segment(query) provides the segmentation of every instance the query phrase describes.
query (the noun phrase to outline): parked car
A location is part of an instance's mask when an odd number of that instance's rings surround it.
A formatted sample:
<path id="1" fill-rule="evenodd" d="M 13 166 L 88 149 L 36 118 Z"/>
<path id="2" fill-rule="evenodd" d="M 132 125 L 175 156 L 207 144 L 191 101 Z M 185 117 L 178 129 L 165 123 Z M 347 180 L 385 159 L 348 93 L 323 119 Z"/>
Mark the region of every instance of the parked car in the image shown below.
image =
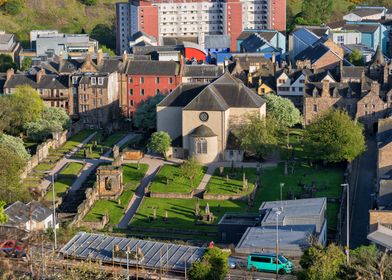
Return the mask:
<path id="1" fill-rule="evenodd" d="M 253 269 L 259 271 L 272 272 L 276 272 L 276 254 L 268 253 L 253 253 L 248 256 L 248 260 L 247 269 L 252 270 Z M 282 255 L 278 255 L 278 272 L 281 274 L 292 273 L 294 269 L 294 264 Z"/>

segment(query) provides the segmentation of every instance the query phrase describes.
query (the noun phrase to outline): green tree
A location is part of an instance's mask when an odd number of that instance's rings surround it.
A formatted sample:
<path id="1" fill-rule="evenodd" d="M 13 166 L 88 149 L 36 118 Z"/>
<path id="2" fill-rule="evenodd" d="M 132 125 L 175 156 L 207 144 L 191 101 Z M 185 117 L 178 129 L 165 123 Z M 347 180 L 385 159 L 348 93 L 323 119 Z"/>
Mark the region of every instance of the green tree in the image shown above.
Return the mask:
<path id="1" fill-rule="evenodd" d="M 251 155 L 257 158 L 261 159 L 268 155 L 277 147 L 278 141 L 278 136 L 281 130 L 279 125 L 277 121 L 271 116 L 260 118 L 260 116 L 256 114 L 249 114 L 246 121 L 239 126 L 234 128 L 234 134 L 239 141 L 241 148 Z"/>
<path id="2" fill-rule="evenodd" d="M 23 140 L 18 137 L 16 137 L 2 133 L 1 135 L 0 133 L 0 146 L 5 147 L 10 150 L 14 152 L 17 155 L 23 160 L 26 161 L 30 159 L 30 155 L 26 150 L 24 146 Z"/>
<path id="3" fill-rule="evenodd" d="M 268 94 L 264 96 L 267 103 L 267 113 L 272 114 L 277 122 L 283 127 L 291 127 L 302 122 L 302 120 L 300 112 L 289 99 L 279 96 L 272 94 Z"/>
<path id="4" fill-rule="evenodd" d="M 228 272 L 228 259 L 229 253 L 225 252 L 215 246 L 214 248 L 209 248 L 204 255 L 201 261 L 197 261 L 193 263 L 188 273 L 189 280 L 223 280 L 226 276 Z"/>
<path id="5" fill-rule="evenodd" d="M 2 132 L 10 129 L 11 119 L 12 112 L 10 96 L 0 95 L 0 133 Z"/>
<path id="6" fill-rule="evenodd" d="M 21 67 L 20 67 L 22 71 L 26 71 L 29 70 L 32 65 L 32 58 L 30 57 L 25 57 L 22 62 L 21 65 Z"/>
<path id="7" fill-rule="evenodd" d="M 22 131 L 24 125 L 29 122 L 33 122 L 38 120 L 38 119 L 42 118 L 42 114 L 44 109 L 44 104 L 37 91 L 29 86 L 21 86 L 17 87 L 14 93 L 10 95 L 12 111 L 11 121 L 12 125 L 12 134 Z"/>
<path id="8" fill-rule="evenodd" d="M 111 49 L 115 49 L 116 47 L 115 43 L 116 41 L 115 35 L 114 28 L 106 24 L 97 24 L 92 30 L 90 34 L 90 37 L 96 40 L 101 44 Z"/>
<path id="9" fill-rule="evenodd" d="M 148 129 L 155 129 L 156 127 L 156 105 L 164 99 L 164 96 L 161 94 L 157 94 L 156 96 L 149 98 L 146 100 L 141 102 L 138 107 L 135 114 L 134 119 L 134 125 L 139 128 Z"/>
<path id="10" fill-rule="evenodd" d="M 192 157 L 182 163 L 180 168 L 180 172 L 182 176 L 189 179 L 191 183 L 191 186 L 193 189 L 194 179 L 199 176 L 203 173 L 203 168 L 199 163 L 193 155 Z"/>
<path id="11" fill-rule="evenodd" d="M 167 153 L 171 145 L 172 140 L 170 136 L 167 132 L 161 131 L 157 132 L 154 132 L 151 136 L 150 140 L 148 144 L 148 148 L 158 153 L 162 153 L 166 160 L 167 158 Z"/>
<path id="12" fill-rule="evenodd" d="M 345 279 L 381 279 L 379 280 L 388 279 L 392 279 L 392 256 L 387 252 L 379 251 L 375 245 L 370 245 L 368 246 L 361 246 L 354 250 L 350 251 L 350 263 L 345 271 Z"/>
<path id="13" fill-rule="evenodd" d="M 362 53 L 356 48 L 354 48 L 352 52 L 349 55 L 348 60 L 353 64 L 356 66 L 363 66 L 364 64 L 362 56 Z"/>
<path id="14" fill-rule="evenodd" d="M 9 55 L 4 54 L 0 54 L 0 72 L 5 72 L 9 69 L 13 68 L 16 71 L 18 69 L 18 65 L 14 62 L 12 57 Z"/>
<path id="15" fill-rule="evenodd" d="M 346 261 L 346 257 L 344 253 L 341 248 L 331 243 L 328 247 L 322 247 L 319 245 L 313 246 L 308 249 L 301 258 L 300 263 L 303 269 L 298 278 L 305 280 L 331 280 L 340 279 L 340 274 L 343 270 Z"/>
<path id="16" fill-rule="evenodd" d="M 23 7 L 23 1 L 21 0 L 7 0 L 7 1 L 3 7 L 6 13 L 10 14 L 11 15 L 16 15 L 20 13 L 22 11 Z"/>
<path id="17" fill-rule="evenodd" d="M 106 53 L 110 56 L 108 57 L 113 57 L 115 56 L 115 52 L 111 49 L 106 46 L 101 44 L 101 48 L 103 52 L 104 53 Z"/>
<path id="18" fill-rule="evenodd" d="M 363 152 L 365 151 L 366 147 L 362 126 L 357 122 L 352 120 L 348 114 L 344 111 L 338 110 L 331 110 L 317 119 L 313 123 L 306 127 L 303 140 L 304 144 L 304 150 L 311 160 L 321 160 L 325 162 L 332 163 L 347 161 L 352 161 Z"/>
<path id="19" fill-rule="evenodd" d="M 312 25 L 319 25 L 323 23 L 327 23 L 329 20 L 333 10 L 333 1 L 331 0 L 304 0 L 302 3 L 302 8 L 301 13 L 302 17 L 307 24 Z"/>
<path id="20" fill-rule="evenodd" d="M 7 204 L 3 201 L 0 201 L 0 225 L 3 224 L 7 223 L 8 221 L 8 215 L 4 213 L 4 208 L 6 205 Z"/>
<path id="21" fill-rule="evenodd" d="M 24 201 L 28 201 L 30 198 L 29 192 L 27 188 L 21 186 L 20 179 L 21 170 L 25 167 L 25 162 L 15 151 L 15 150 L 8 147 L 0 144 L 0 200 L 4 201 L 7 203 L 11 203 L 17 200 Z"/>

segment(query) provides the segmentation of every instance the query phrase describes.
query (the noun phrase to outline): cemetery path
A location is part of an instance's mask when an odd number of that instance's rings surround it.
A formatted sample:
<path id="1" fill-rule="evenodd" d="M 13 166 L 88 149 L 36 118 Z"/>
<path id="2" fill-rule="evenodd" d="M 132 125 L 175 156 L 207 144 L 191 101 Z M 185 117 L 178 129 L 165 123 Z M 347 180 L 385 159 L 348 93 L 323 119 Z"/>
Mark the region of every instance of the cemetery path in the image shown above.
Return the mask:
<path id="1" fill-rule="evenodd" d="M 126 135 L 114 145 L 118 145 L 116 146 L 120 147 L 129 141 L 137 136 L 138 134 L 133 133 L 129 133 Z M 112 153 L 112 149 L 109 149 L 105 154 L 100 157 L 101 160 L 113 160 L 110 157 Z"/>
<path id="2" fill-rule="evenodd" d="M 57 178 L 58 174 L 63 168 L 70 160 L 69 158 L 73 155 L 86 144 L 95 136 L 97 132 L 94 132 L 75 147 L 72 151 L 67 154 L 61 159 L 60 159 L 52 170 L 49 171 L 53 174 L 54 174 L 55 178 Z M 51 182 L 51 175 L 49 175 L 42 181 L 39 187 L 41 189 L 45 190 L 50 186 Z"/>

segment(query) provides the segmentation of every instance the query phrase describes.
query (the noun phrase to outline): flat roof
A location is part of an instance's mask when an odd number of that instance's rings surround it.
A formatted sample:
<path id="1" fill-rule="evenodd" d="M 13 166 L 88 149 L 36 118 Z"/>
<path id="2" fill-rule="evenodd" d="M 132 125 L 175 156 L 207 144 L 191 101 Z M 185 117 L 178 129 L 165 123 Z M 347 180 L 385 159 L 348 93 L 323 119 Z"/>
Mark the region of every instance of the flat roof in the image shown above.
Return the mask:
<path id="1" fill-rule="evenodd" d="M 139 265 L 145 268 L 156 269 L 162 267 L 168 267 L 169 270 L 181 272 L 184 271 L 185 263 L 187 268 L 190 268 L 191 264 L 202 257 L 206 248 L 192 246 L 178 245 L 167 243 L 136 239 L 131 239 L 119 237 L 115 237 L 102 234 L 95 234 L 83 232 L 78 232 L 59 252 L 64 256 L 84 260 L 100 261 L 104 263 L 114 263 L 125 266 L 127 262 L 125 252 L 128 245 L 132 253 L 140 250 L 143 254 L 143 259 L 138 262 Z M 116 244 L 121 254 L 118 254 L 113 257 L 112 252 Z M 132 267 L 138 263 L 136 259 L 130 259 L 129 263 Z"/>
<path id="2" fill-rule="evenodd" d="M 260 222 L 259 218 L 260 216 L 259 214 L 245 213 L 226 213 L 221 219 L 218 224 L 219 225 L 238 225 L 255 226 Z"/>
<path id="3" fill-rule="evenodd" d="M 276 226 L 265 226 L 263 227 L 252 227 L 248 228 L 237 245 L 235 249 L 242 249 L 249 248 L 257 250 L 264 250 L 275 249 L 276 243 Z M 279 234 L 279 246 L 281 249 L 296 250 L 303 250 L 301 249 L 309 245 L 308 239 L 309 235 L 314 234 L 316 229 L 315 225 L 298 225 L 294 226 L 278 226 Z"/>
<path id="4" fill-rule="evenodd" d="M 265 211 L 267 212 L 263 218 L 262 222 L 267 223 L 272 223 L 276 222 L 276 215 L 274 210 L 280 209 L 281 213 L 278 217 L 279 221 L 290 218 L 296 218 L 321 215 L 324 208 L 327 202 L 327 198 L 323 197 L 321 198 L 317 198 L 301 199 L 293 200 L 273 201 L 265 202 L 260 206 L 259 211 Z"/>

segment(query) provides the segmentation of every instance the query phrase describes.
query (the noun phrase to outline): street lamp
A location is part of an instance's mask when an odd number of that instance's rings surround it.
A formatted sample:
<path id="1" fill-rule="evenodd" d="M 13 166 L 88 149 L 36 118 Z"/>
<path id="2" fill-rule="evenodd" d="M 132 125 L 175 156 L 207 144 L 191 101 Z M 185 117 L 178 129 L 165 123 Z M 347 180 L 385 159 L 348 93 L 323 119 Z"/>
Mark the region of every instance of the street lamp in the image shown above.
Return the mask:
<path id="1" fill-rule="evenodd" d="M 282 182 L 280 184 L 280 199 L 282 203 L 282 188 L 283 188 L 285 184 Z"/>
<path id="2" fill-rule="evenodd" d="M 127 280 L 129 280 L 129 261 L 130 247 L 128 246 L 127 245 L 126 250 L 125 254 L 126 252 L 127 262 Z"/>
<path id="3" fill-rule="evenodd" d="M 278 219 L 279 215 L 283 212 L 282 211 L 278 209 L 275 211 L 276 217 L 276 279 L 278 279 L 279 270 L 278 269 L 278 262 L 279 246 L 278 248 L 279 243 L 279 239 L 278 224 Z"/>
<path id="4" fill-rule="evenodd" d="M 55 189 L 54 180 L 54 172 L 52 173 L 49 172 L 51 171 L 46 171 L 45 174 L 49 175 L 51 174 L 52 193 L 53 211 L 53 224 L 54 242 L 54 249 L 57 250 L 57 242 L 56 225 L 56 215 L 55 198 L 55 192 L 54 187 Z"/>
<path id="5" fill-rule="evenodd" d="M 346 202 L 347 206 L 346 204 L 346 252 L 347 262 L 349 265 L 349 236 L 350 224 L 349 207 L 349 184 L 347 183 L 341 184 L 342 187 L 346 187 L 346 193 L 347 191 L 346 197 L 347 201 Z"/>

